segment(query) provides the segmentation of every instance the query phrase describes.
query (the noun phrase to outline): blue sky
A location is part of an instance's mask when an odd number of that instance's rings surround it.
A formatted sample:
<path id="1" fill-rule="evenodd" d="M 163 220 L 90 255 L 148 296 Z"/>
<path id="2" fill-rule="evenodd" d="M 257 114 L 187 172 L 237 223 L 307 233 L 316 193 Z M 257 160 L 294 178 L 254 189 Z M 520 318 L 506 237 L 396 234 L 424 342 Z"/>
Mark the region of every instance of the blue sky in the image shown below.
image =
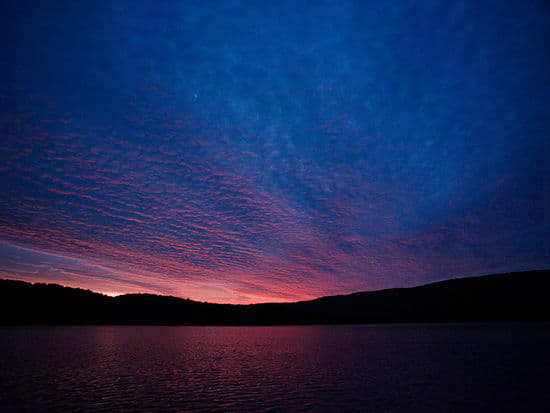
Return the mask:
<path id="1" fill-rule="evenodd" d="M 525 269 L 549 268 L 549 241 L 549 59 L 547 51 L 550 10 L 546 2 L 373 2 L 355 1 L 207 2 L 201 1 L 121 2 L 4 1 L 1 16 L 0 153 L 0 277 L 54 282 L 112 293 L 136 291 L 163 293 L 219 302 L 291 301 L 331 294 L 414 285 L 446 278 Z"/>

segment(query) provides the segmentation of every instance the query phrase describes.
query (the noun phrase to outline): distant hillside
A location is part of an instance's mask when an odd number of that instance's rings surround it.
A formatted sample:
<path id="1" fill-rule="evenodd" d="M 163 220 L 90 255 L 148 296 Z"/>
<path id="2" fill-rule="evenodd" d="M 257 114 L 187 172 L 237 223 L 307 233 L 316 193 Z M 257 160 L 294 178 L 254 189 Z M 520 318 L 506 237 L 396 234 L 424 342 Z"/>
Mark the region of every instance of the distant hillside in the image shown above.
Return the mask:
<path id="1" fill-rule="evenodd" d="M 166 296 L 143 294 L 133 294 L 111 297 L 85 290 L 65 287 L 54 284 L 32 284 L 22 281 L 0 280 L 0 324 L 144 324 L 167 325 L 215 325 L 294 324 L 360 323 L 489 321 L 522 320 L 550 320 L 550 270 L 542 270 L 456 279 L 410 288 L 384 290 L 326 297 L 304 302 L 244 305 L 212 304 Z"/>

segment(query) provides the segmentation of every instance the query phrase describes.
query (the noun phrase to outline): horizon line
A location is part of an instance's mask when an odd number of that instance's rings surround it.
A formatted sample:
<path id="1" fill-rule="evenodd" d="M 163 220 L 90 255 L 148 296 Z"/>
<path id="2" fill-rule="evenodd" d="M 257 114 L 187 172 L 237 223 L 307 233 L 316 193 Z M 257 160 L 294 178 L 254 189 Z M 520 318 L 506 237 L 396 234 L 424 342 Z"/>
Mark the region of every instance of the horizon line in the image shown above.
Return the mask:
<path id="1" fill-rule="evenodd" d="M 365 290 L 342 294 L 338 294 L 321 296 L 307 300 L 303 300 L 282 302 L 264 302 L 241 304 L 243 303 L 226 303 L 202 301 L 189 298 L 163 294 L 155 294 L 146 292 L 124 293 L 119 294 L 106 292 L 96 291 L 80 287 L 74 287 L 53 282 L 27 281 L 19 279 L 7 278 L 0 278 L 0 282 L 5 281 L 21 282 L 26 284 L 35 285 L 39 285 L 54 286 L 84 291 L 89 292 L 111 298 L 134 295 L 144 295 L 158 297 L 174 298 L 180 300 L 185 300 L 200 303 L 216 305 L 242 306 L 280 304 L 290 304 L 314 301 L 330 297 L 341 297 L 364 293 L 373 293 L 383 291 L 411 289 L 442 283 L 462 280 L 488 277 L 495 276 L 503 276 L 511 274 L 550 271 L 550 268 L 535 269 L 497 273 L 492 273 L 468 276 L 460 276 L 407 287 L 395 287 L 372 290 Z"/>

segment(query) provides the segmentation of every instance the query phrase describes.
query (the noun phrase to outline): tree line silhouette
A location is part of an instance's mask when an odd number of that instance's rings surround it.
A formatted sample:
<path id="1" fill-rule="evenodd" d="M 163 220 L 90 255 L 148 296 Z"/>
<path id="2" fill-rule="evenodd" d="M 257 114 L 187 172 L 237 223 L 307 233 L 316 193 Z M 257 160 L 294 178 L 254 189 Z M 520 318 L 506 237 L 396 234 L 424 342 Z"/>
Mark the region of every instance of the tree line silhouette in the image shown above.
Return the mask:
<path id="1" fill-rule="evenodd" d="M 550 320 L 550 302 L 548 295 L 550 284 L 550 270 L 541 270 L 455 279 L 433 283 L 417 287 L 390 289 L 319 298 L 314 300 L 292 303 L 277 303 L 242 305 L 214 304 L 167 296 L 144 294 L 130 294 L 112 297 L 82 289 L 65 287 L 55 284 L 30 283 L 13 280 L 0 280 L 0 324 L 52 324 L 183 325 L 250 325 L 360 323 L 448 322 L 477 321 Z"/>

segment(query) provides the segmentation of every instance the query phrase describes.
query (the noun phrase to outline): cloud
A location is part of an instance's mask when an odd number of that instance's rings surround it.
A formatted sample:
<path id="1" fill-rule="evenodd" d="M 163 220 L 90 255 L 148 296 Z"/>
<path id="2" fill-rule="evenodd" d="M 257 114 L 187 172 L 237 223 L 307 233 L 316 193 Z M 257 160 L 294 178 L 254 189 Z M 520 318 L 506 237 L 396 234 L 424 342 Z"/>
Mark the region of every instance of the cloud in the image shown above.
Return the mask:
<path id="1" fill-rule="evenodd" d="M 0 94 L 0 238 L 4 242 L 2 274 L 7 277 L 64 282 L 110 292 L 150 291 L 221 302 L 288 301 L 360 290 L 414 285 L 444 277 L 549 266 L 550 260 L 547 244 L 550 218 L 548 214 L 548 117 L 542 108 L 548 107 L 548 62 L 541 55 L 547 36 L 547 9 L 512 9 L 510 5 L 457 4 L 449 8 L 423 1 L 414 7 L 349 1 L 336 4 L 274 4 L 261 8 L 239 4 L 210 6 L 166 2 L 152 10 L 138 2 L 116 5 L 88 3 L 84 8 L 65 5 L 57 9 L 9 4 L 1 34 L 13 39 L 3 58 Z M 23 259 L 21 247 L 36 253 Z"/>

